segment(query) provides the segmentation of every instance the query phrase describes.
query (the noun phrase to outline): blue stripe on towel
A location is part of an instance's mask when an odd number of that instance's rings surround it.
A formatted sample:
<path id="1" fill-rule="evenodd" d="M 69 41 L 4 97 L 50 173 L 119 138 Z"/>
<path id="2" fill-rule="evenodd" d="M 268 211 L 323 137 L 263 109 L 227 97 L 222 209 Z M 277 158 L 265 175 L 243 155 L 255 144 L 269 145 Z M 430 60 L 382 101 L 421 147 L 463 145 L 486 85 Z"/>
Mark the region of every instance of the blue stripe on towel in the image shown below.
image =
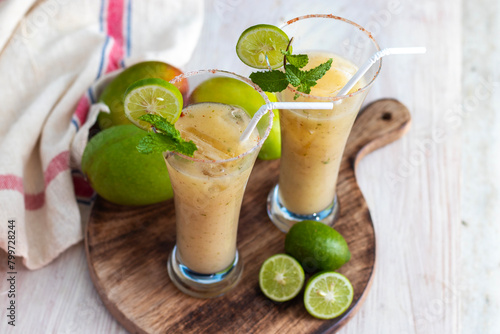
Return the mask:
<path id="1" fill-rule="evenodd" d="M 105 31 L 104 30 L 104 8 L 105 0 L 101 0 L 101 4 L 99 16 L 99 27 L 101 32 Z"/>
<path id="2" fill-rule="evenodd" d="M 103 47 L 102 50 L 100 62 L 97 78 L 95 79 L 101 78 L 99 77 L 103 74 L 102 73 L 104 62 L 106 51 L 109 41 L 109 36 L 106 36 L 106 39 Z"/>
<path id="3" fill-rule="evenodd" d="M 77 131 L 79 130 L 79 126 L 77 121 L 73 118 L 71 119 L 71 123 L 75 126 Z"/>
<path id="4" fill-rule="evenodd" d="M 131 0 L 128 0 L 127 11 L 127 21 L 126 32 L 127 36 L 126 43 L 126 56 L 129 57 L 130 57 L 131 44 L 131 13 L 132 7 Z"/>
<path id="5" fill-rule="evenodd" d="M 95 99 L 93 92 L 92 87 L 89 87 L 87 93 L 88 93 L 89 101 L 90 99 L 90 104 L 94 104 L 96 102 Z"/>

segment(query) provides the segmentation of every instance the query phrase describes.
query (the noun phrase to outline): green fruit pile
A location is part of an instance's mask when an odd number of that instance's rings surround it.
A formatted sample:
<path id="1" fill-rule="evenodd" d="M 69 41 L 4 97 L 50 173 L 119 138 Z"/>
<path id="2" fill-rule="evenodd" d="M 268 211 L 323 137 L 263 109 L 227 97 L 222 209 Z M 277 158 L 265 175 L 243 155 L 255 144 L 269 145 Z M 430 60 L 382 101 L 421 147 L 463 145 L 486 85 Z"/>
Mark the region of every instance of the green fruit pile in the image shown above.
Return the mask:
<path id="1" fill-rule="evenodd" d="M 347 243 L 340 233 L 331 227 L 316 221 L 303 221 L 293 225 L 287 234 L 285 240 L 285 250 L 287 254 L 279 254 L 270 257 L 262 264 L 259 275 L 259 284 L 262 292 L 269 298 L 278 302 L 288 301 L 298 295 L 304 285 L 304 270 L 311 273 L 320 271 L 310 278 L 306 286 L 303 298 L 306 309 L 312 316 L 322 319 L 332 319 L 344 313 L 352 303 L 354 291 L 350 281 L 343 275 L 334 271 L 338 269 L 350 260 L 351 256 Z"/>
<path id="2" fill-rule="evenodd" d="M 126 69 L 112 80 L 105 88 L 98 99 L 110 108 L 110 114 L 101 112 L 98 117 L 98 125 L 102 131 L 90 140 L 84 152 L 82 159 L 82 169 L 96 192 L 104 198 L 117 204 L 130 205 L 142 205 L 151 204 L 167 200 L 173 197 L 173 192 L 170 182 L 167 169 L 162 154 L 143 155 L 138 152 L 136 148 L 138 142 L 147 133 L 131 123 L 124 113 L 124 96 L 127 89 L 135 82 L 149 78 L 158 78 L 168 81 L 181 74 L 180 70 L 166 63 L 155 61 L 149 61 L 136 64 Z M 183 80 L 176 84 L 182 94 L 187 94 L 188 88 L 187 80 Z"/>

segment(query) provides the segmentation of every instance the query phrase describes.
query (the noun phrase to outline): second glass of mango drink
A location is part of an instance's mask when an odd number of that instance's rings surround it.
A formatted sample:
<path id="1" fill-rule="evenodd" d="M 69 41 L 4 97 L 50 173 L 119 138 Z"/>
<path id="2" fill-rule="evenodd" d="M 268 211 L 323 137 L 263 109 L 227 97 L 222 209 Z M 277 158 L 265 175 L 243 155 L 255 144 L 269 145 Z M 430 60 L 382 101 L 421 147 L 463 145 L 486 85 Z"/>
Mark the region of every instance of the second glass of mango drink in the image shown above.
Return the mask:
<path id="1" fill-rule="evenodd" d="M 309 62 L 305 69 L 312 68 L 332 58 L 333 62 L 331 68 L 312 88 L 310 94 L 299 92 L 290 86 L 278 95 L 278 101 L 317 102 L 334 102 L 334 108 L 330 110 L 294 110 L 280 109 L 282 152 L 280 167 L 279 183 L 271 191 L 268 198 L 268 213 L 270 218 L 279 229 L 285 232 L 297 221 L 308 220 L 316 220 L 332 225 L 339 209 L 336 193 L 336 187 L 340 164 L 345 145 L 355 119 L 366 96 L 380 70 L 382 61 L 378 60 L 352 89 L 346 96 L 336 96 L 340 90 L 357 71 L 364 61 L 380 49 L 370 33 L 360 26 L 348 20 L 331 15 L 307 15 L 290 20 L 281 28 L 292 40 L 293 54 L 308 54 Z"/>
<path id="2" fill-rule="evenodd" d="M 237 283 L 241 275 L 243 266 L 236 247 L 238 223 L 243 196 L 248 179 L 260 148 L 271 130 L 273 114 L 270 110 L 261 120 L 248 139 L 241 142 L 239 138 L 251 119 L 244 110 L 235 106 L 213 102 L 205 98 L 202 103 L 187 104 L 175 126 L 180 132 L 183 139 L 193 141 L 198 149 L 192 158 L 175 152 L 169 152 L 164 154 L 174 192 L 176 219 L 176 245 L 168 261 L 168 273 L 174 284 L 183 292 L 196 297 L 214 297 L 225 293 Z M 195 88 L 200 83 L 214 77 L 227 77 L 241 81 L 259 93 L 265 103 L 269 103 L 267 96 L 254 84 L 248 79 L 228 72 L 215 70 L 204 70 L 185 74 L 173 79 L 173 83 L 187 78 L 190 88 Z"/>

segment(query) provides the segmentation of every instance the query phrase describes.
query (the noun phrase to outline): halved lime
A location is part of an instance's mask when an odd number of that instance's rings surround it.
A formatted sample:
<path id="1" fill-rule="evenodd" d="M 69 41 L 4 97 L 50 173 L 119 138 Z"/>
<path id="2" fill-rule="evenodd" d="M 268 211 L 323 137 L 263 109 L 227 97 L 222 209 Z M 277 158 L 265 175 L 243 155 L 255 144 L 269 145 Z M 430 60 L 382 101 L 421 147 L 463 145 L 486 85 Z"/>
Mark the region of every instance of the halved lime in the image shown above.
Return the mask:
<path id="1" fill-rule="evenodd" d="M 236 52 L 241 61 L 247 65 L 255 68 L 262 69 L 269 68 L 265 57 L 267 55 L 271 68 L 279 68 L 283 63 L 283 59 L 284 57 L 280 50 L 286 50 L 289 40 L 288 35 L 276 26 L 265 24 L 260 24 L 247 28 L 241 35 L 236 46 Z"/>
<path id="2" fill-rule="evenodd" d="M 262 264 L 259 275 L 259 284 L 262 292 L 273 301 L 282 302 L 290 300 L 297 296 L 304 284 L 305 278 L 304 272 L 297 260 L 286 254 L 277 254 L 269 258 Z"/>
<path id="3" fill-rule="evenodd" d="M 133 123 L 143 129 L 148 130 L 152 127 L 149 123 L 139 120 L 139 117 L 145 114 L 155 114 L 164 117 L 169 123 L 175 123 L 180 116 L 183 104 L 183 99 L 181 94 L 177 87 L 162 79 L 154 78 L 150 78 L 134 82 L 125 92 L 124 105 L 124 111 L 127 118 Z"/>
<path id="4" fill-rule="evenodd" d="M 308 281 L 304 294 L 304 303 L 307 310 L 314 317 L 322 319 L 331 319 L 340 315 L 348 309 L 353 299 L 353 288 L 349 280 L 341 274 L 336 272 L 327 271 L 316 274 Z"/>

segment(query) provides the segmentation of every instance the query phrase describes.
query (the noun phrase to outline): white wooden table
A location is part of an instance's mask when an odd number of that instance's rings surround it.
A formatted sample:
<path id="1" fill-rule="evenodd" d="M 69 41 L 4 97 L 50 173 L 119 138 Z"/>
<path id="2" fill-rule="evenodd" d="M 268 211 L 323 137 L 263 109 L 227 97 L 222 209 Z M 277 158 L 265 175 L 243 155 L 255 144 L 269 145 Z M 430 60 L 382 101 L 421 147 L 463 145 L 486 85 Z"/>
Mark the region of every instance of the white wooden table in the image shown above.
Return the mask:
<path id="1" fill-rule="evenodd" d="M 331 13 L 351 19 L 372 31 L 381 46 L 427 46 L 429 52 L 423 56 L 395 56 L 384 61 L 383 70 L 366 102 L 385 97 L 395 97 L 408 106 L 413 116 L 413 129 L 402 139 L 364 159 L 358 171 L 361 186 L 370 207 L 375 225 L 378 247 L 376 276 L 371 292 L 359 313 L 339 333 L 427 333 L 459 333 L 461 325 L 459 317 L 461 293 L 466 292 L 466 300 L 474 300 L 479 308 L 485 304 L 471 296 L 474 292 L 463 288 L 459 281 L 459 232 L 461 228 L 460 198 L 461 127 L 450 121 L 449 112 L 460 112 L 462 80 L 462 6 L 461 2 L 421 0 L 417 2 L 406 0 L 321 1 L 275 0 L 270 1 L 215 0 L 206 2 L 205 26 L 197 49 L 186 70 L 205 68 L 222 68 L 248 75 L 249 70 L 237 60 L 234 49 L 239 34 L 248 26 L 259 23 L 276 24 L 305 13 Z M 125 333 L 124 329 L 111 316 L 103 306 L 89 278 L 83 246 L 81 242 L 65 252 L 51 264 L 37 271 L 20 270 L 18 276 L 18 320 L 15 329 L 6 325 L 4 304 L 0 304 L 0 333 Z M 492 322 L 492 314 L 489 319 L 479 310 L 465 308 L 467 317 Z M 492 6 L 481 11 L 490 15 L 489 8 L 496 8 L 497 32 L 500 11 L 495 0 L 484 0 Z M 467 262 L 471 244 L 478 242 L 479 234 L 476 239 L 467 239 L 462 252 Z M 494 333 L 494 326 L 467 328 L 482 333 Z M 0 255 L 0 273 L 6 272 L 5 253 Z M 471 271 L 465 279 L 472 283 L 479 274 Z M 2 302 L 6 285 L 2 278 L 0 296 Z M 465 133 L 473 133 L 478 129 L 468 124 Z M 493 95 L 481 103 L 493 103 Z M 473 173 L 481 172 L 482 166 L 476 166 Z M 476 4 L 467 6 L 468 10 L 476 10 Z M 496 62 L 492 59 L 481 71 Z M 471 19 L 466 17 L 465 22 L 472 27 Z M 470 88 L 478 82 L 469 80 Z M 498 118 L 492 123 L 500 126 Z"/>
<path id="2" fill-rule="evenodd" d="M 498 333 L 500 326 L 500 261 L 500 167 L 500 118 L 497 113 L 500 102 L 500 40 L 496 37 L 500 31 L 500 3 L 495 0 L 483 0 L 479 3 L 465 2 L 464 7 L 463 48 L 463 99 L 466 115 L 462 129 L 463 137 L 463 151 L 462 164 L 463 168 L 461 262 L 462 271 L 460 288 L 462 293 L 462 321 L 463 333 Z"/>

